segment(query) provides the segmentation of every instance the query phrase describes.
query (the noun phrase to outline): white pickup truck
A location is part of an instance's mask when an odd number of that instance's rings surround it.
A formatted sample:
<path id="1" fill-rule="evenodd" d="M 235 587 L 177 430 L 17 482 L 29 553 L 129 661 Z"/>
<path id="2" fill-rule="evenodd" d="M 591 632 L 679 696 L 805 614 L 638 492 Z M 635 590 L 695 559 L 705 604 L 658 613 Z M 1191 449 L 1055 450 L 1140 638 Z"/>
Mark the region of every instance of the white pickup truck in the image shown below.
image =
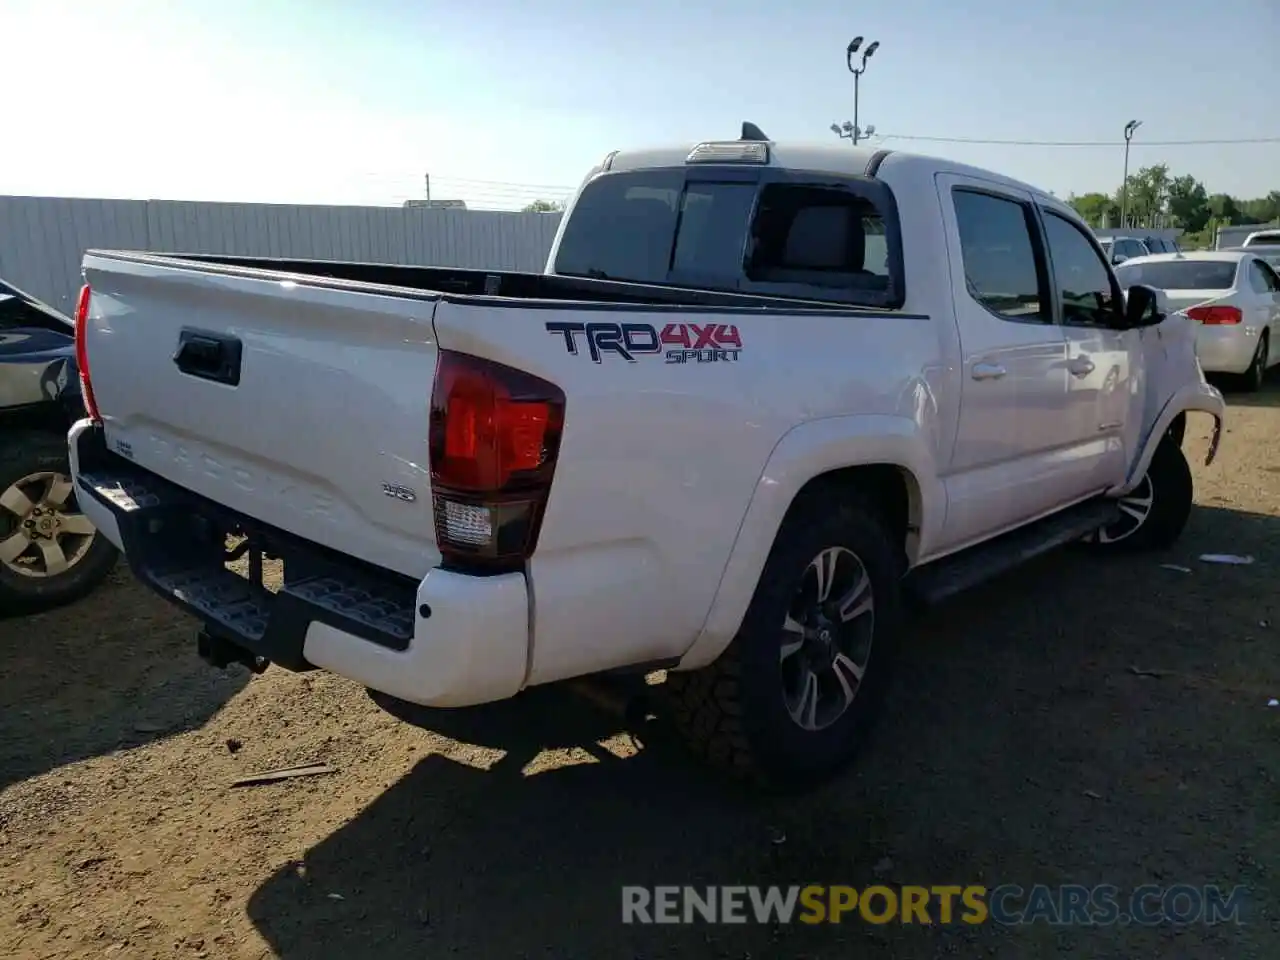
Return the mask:
<path id="1" fill-rule="evenodd" d="M 1186 317 L 1162 314 L 1156 290 L 1120 287 L 1088 226 L 1049 193 L 978 168 L 887 150 L 782 146 L 746 123 L 740 139 L 608 155 L 587 177 L 564 215 L 544 274 L 89 250 L 77 334 L 89 416 L 69 432 L 78 502 L 144 582 L 200 620 L 199 649 L 211 663 L 328 670 L 404 701 L 451 708 L 508 698 L 531 686 L 614 671 L 667 672 L 675 722 L 710 761 L 760 780 L 785 785 L 835 772 L 853 753 L 882 693 L 908 598 L 936 600 L 1058 545 L 1087 540 L 1098 550 L 1167 546 L 1180 534 L 1192 504 L 1192 478 L 1180 444 L 1188 410 L 1214 418 L 1213 459 L 1225 404 L 1200 373 Z M 282 585 L 262 583 L 263 558 L 283 564 Z"/>

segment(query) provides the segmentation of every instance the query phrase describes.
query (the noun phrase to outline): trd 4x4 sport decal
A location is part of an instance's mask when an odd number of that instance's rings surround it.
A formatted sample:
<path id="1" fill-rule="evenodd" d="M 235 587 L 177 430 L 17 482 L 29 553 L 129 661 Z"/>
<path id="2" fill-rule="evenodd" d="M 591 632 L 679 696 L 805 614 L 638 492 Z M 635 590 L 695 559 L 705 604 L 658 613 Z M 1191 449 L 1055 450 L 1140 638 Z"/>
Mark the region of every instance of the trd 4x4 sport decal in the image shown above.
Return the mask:
<path id="1" fill-rule="evenodd" d="M 578 356 L 580 339 L 585 342 L 588 354 L 593 362 L 600 364 L 605 353 L 614 354 L 634 364 L 638 357 L 664 354 L 666 364 L 729 362 L 738 361 L 742 348 L 741 336 L 736 325 L 717 323 L 696 324 L 676 323 L 667 324 L 660 331 L 652 325 L 641 323 L 594 322 L 548 322 L 544 325 L 549 333 L 562 335 L 568 354 Z"/>

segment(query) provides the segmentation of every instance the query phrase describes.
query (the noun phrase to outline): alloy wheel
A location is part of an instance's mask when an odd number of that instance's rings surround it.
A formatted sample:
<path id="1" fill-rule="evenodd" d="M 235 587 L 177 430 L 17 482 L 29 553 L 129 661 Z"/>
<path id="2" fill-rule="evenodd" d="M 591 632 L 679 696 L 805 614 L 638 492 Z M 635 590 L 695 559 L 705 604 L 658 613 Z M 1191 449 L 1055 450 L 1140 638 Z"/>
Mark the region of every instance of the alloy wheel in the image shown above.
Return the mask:
<path id="1" fill-rule="evenodd" d="M 1150 514 L 1154 501 L 1154 489 L 1148 473 L 1136 488 L 1127 495 L 1116 500 L 1122 516 L 1113 523 L 1097 532 L 1097 540 L 1102 543 L 1114 543 L 1128 538 L 1139 530 Z"/>
<path id="2" fill-rule="evenodd" d="M 783 702 L 794 723 L 810 733 L 830 727 L 848 711 L 858 693 L 869 661 L 874 629 L 874 593 L 868 572 L 859 557 L 844 547 L 829 547 L 817 555 L 807 567 L 783 625 L 780 652 Z"/>
<path id="3" fill-rule="evenodd" d="M 39 472 L 24 477 L 0 492 L 0 564 L 14 573 L 31 578 L 53 577 L 66 572 L 83 558 L 92 544 L 96 531 L 92 524 L 75 506 L 74 488 L 70 478 L 58 472 Z"/>

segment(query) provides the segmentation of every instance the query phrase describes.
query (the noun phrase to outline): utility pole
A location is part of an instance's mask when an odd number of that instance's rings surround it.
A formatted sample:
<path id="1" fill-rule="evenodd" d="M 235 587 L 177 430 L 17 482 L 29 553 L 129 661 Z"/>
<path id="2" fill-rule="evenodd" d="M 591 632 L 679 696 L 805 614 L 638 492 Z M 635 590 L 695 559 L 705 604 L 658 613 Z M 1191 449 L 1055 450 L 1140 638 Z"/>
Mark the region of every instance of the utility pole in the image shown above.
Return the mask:
<path id="1" fill-rule="evenodd" d="M 1134 134 L 1143 121 L 1131 120 L 1124 127 L 1125 150 L 1124 155 L 1124 175 L 1122 183 L 1121 199 L 1122 203 L 1121 209 L 1120 228 L 1127 229 L 1127 200 L 1129 157 L 1130 143 Z"/>
<path id="2" fill-rule="evenodd" d="M 428 209 L 430 207 L 431 201 L 430 180 L 429 173 L 425 173 L 424 175 L 425 197 Z"/>
<path id="3" fill-rule="evenodd" d="M 846 47 L 846 57 L 848 69 L 854 76 L 854 110 L 852 122 L 846 121 L 842 124 L 832 124 L 831 128 L 839 137 L 850 139 L 855 147 L 860 140 L 873 135 L 875 130 L 874 126 L 870 126 L 864 131 L 859 125 L 860 78 L 867 68 L 867 62 L 879 48 L 880 44 L 877 40 L 869 44 L 861 56 L 860 66 L 855 66 L 855 57 L 864 39 L 862 36 L 856 36 Z"/>

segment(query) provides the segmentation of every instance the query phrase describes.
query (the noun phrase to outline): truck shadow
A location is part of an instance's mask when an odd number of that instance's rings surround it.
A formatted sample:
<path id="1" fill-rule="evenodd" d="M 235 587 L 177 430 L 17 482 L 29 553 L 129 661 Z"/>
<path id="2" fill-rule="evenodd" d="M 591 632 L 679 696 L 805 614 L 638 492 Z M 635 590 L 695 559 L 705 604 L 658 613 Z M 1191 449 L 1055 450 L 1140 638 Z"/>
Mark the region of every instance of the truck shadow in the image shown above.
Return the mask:
<path id="1" fill-rule="evenodd" d="M 1266 875 L 1238 852 L 1280 840 L 1278 831 L 1259 839 L 1253 811 L 1267 809 L 1280 759 L 1263 693 L 1280 682 L 1268 631 L 1276 612 L 1268 571 L 1280 557 L 1280 519 L 1202 506 L 1195 511 L 1182 547 L 1165 555 L 1111 560 L 1063 550 L 938 609 L 914 626 L 885 715 L 854 768 L 824 788 L 804 796 L 766 797 L 729 786 L 684 756 L 655 720 L 643 725 L 635 755 L 618 757 L 598 744 L 621 731 L 622 722 L 556 690 L 538 690 L 509 703 L 464 711 L 396 710 L 401 717 L 458 741 L 507 751 L 488 768 L 471 763 L 468 750 L 428 756 L 356 817 L 258 887 L 247 905 L 248 916 L 278 956 L 307 958 L 477 956 L 935 957 L 941 955 L 1057 955 L 1056 951 L 1157 955 L 1168 947 L 1157 930 L 900 924 L 656 926 L 621 923 L 623 885 L 843 884 L 1110 883 L 1129 888 L 1154 881 L 1266 885 Z M 1249 945 L 1250 928 L 1203 927 L 1178 934 L 1212 953 Z M 1198 560 L 1199 553 L 1227 551 L 1255 555 L 1251 566 L 1215 566 Z"/>
<path id="2" fill-rule="evenodd" d="M 74 762 L 200 727 L 248 682 L 248 673 L 212 671 L 196 657 L 192 640 L 193 622 L 151 594 L 122 566 L 90 596 L 69 606 L 41 614 L 0 620 L 0 788 Z"/>
<path id="3" fill-rule="evenodd" d="M 709 775 L 673 744 L 659 720 L 635 732 L 638 753 L 621 758 L 600 743 L 626 737 L 622 722 L 560 689 L 539 689 L 506 703 L 464 711 L 422 711 L 391 704 L 397 716 L 471 745 L 507 751 L 502 759 L 483 770 L 435 754 L 426 758 L 347 826 L 305 855 L 305 880 L 290 863 L 253 894 L 247 913 L 280 957 L 345 958 L 352 955 L 400 958 L 441 955 L 582 957 L 651 955 L 654 930 L 620 923 L 622 884 L 794 882 L 793 864 L 871 878 L 870 866 L 878 858 L 875 826 L 840 847 L 839 858 L 854 856 L 846 868 L 802 831 L 792 837 L 787 802 L 746 794 Z M 694 929 L 664 932 L 656 941 L 705 950 L 720 934 Z M 570 754 L 548 761 L 547 752 Z"/>

